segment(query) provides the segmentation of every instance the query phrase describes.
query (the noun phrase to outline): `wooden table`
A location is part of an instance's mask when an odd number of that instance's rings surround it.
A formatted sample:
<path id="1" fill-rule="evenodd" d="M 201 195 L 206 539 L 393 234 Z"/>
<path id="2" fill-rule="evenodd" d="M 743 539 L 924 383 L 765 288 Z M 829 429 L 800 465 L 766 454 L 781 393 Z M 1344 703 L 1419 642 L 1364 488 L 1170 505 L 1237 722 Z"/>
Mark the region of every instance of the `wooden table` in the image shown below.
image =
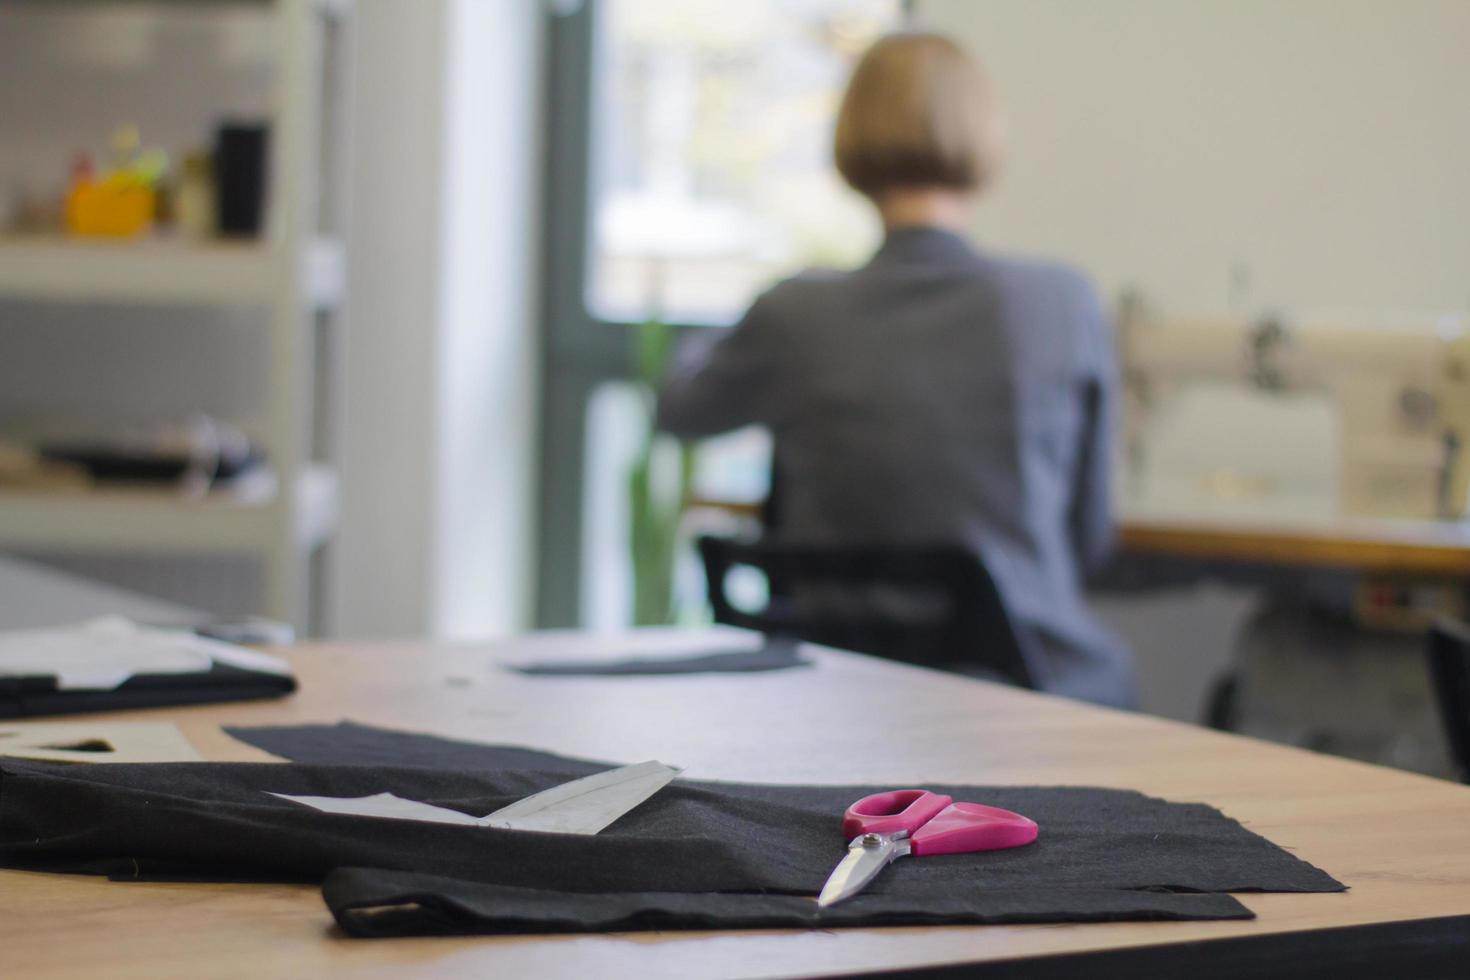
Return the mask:
<path id="1" fill-rule="evenodd" d="M 816 651 L 816 668 L 752 675 L 582 679 L 522 677 L 495 665 L 543 656 L 615 656 L 710 649 L 749 642 L 734 632 L 651 631 L 615 636 L 547 634 L 492 646 L 319 645 L 291 652 L 304 688 L 286 701 L 132 713 L 128 718 L 173 718 L 211 759 L 267 758 L 221 734 L 217 725 L 358 721 L 479 740 L 520 743 L 561 753 L 615 759 L 658 758 L 686 766 L 691 777 L 776 782 L 1079 784 L 1131 788 L 1181 801 L 1206 801 L 1352 886 L 1346 894 L 1240 896 L 1259 917 L 1255 921 L 880 929 L 830 932 L 682 933 L 558 937 L 353 940 L 338 934 L 315 887 L 280 885 L 118 883 L 87 877 L 0 871 L 0 976 L 21 978 L 342 976 L 363 977 L 768 977 L 969 964 L 964 976 L 1162 975 L 1255 976 L 1295 955 L 1292 975 L 1352 975 L 1424 975 L 1430 962 L 1448 963 L 1446 977 L 1470 962 L 1470 788 L 1166 722 L 834 652 Z"/>
<path id="2" fill-rule="evenodd" d="M 1208 561 L 1227 561 L 1287 567 L 1342 569 L 1366 574 L 1434 578 L 1470 579 L 1470 522 L 1355 519 L 1304 521 L 1127 513 L 1120 519 L 1119 550 L 1134 554 L 1157 554 Z"/>
<path id="3" fill-rule="evenodd" d="M 1125 553 L 1162 555 L 1206 561 L 1225 561 L 1304 568 L 1342 569 L 1371 574 L 1408 575 L 1427 577 L 1470 578 L 1470 521 L 1397 520 L 1364 518 L 1300 519 L 1253 517 L 1247 515 L 1180 512 L 1161 513 L 1132 506 L 1125 501 L 1118 519 L 1118 548 Z M 712 509 L 750 522 L 760 522 L 764 504 L 695 497 L 688 505 L 690 509 Z"/>

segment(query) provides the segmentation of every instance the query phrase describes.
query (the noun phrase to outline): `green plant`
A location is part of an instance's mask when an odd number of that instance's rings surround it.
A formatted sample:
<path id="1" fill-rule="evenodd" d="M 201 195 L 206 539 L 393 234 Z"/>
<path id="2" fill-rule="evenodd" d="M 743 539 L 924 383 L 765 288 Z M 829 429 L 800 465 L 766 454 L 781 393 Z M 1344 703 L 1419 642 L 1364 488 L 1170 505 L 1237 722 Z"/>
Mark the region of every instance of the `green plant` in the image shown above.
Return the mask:
<path id="1" fill-rule="evenodd" d="M 657 388 L 667 368 L 673 348 L 673 332 L 668 325 L 653 318 L 637 327 L 633 355 L 634 380 L 638 384 L 645 411 L 645 427 L 641 447 L 628 474 L 629 524 L 629 546 L 633 577 L 633 624 L 638 626 L 670 624 L 674 619 L 674 576 L 680 521 L 691 488 L 695 463 L 694 447 L 657 432 L 655 422 Z"/>

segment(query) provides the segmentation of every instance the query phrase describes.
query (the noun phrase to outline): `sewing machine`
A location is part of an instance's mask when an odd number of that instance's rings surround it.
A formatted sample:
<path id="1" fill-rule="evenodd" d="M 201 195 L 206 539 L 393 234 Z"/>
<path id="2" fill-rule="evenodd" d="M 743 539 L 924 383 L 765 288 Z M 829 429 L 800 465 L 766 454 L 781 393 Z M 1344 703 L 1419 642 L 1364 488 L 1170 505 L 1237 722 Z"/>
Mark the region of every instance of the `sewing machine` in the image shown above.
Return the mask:
<path id="1" fill-rule="evenodd" d="M 1230 515 L 1313 522 L 1365 517 L 1427 520 L 1465 516 L 1470 478 L 1470 337 L 1463 322 L 1452 318 L 1430 326 L 1398 327 L 1261 320 L 1164 319 L 1144 314 L 1137 302 L 1126 304 L 1119 329 L 1126 394 L 1121 497 L 1128 511 L 1153 515 Z"/>

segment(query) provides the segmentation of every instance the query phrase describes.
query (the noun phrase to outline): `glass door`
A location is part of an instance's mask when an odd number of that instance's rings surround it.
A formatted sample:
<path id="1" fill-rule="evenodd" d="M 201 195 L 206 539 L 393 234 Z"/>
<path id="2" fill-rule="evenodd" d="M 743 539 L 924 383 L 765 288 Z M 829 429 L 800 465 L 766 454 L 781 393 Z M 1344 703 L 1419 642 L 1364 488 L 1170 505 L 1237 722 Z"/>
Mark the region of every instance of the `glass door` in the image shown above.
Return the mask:
<path id="1" fill-rule="evenodd" d="M 865 259 L 879 240 L 879 226 L 862 201 L 843 186 L 831 165 L 830 143 L 837 102 L 854 61 L 875 38 L 897 26 L 905 10 L 900 0 L 588 0 L 552 20 L 550 61 L 543 432 L 538 623 L 543 626 L 623 626 L 628 607 L 627 472 L 646 431 L 646 396 L 631 378 L 637 325 L 653 321 L 681 330 L 732 324 L 761 289 L 805 266 L 852 267 Z M 768 450 L 761 433 L 735 434 L 703 452 L 696 480 L 702 491 L 736 497 L 759 495 Z"/>

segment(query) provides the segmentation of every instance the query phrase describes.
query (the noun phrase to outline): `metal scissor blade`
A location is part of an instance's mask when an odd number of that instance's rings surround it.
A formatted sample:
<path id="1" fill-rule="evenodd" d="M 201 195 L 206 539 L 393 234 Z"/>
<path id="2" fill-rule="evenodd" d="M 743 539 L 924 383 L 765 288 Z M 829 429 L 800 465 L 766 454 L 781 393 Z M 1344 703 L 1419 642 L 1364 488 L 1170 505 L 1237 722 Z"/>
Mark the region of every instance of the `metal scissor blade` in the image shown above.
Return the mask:
<path id="1" fill-rule="evenodd" d="M 826 907 L 843 900 L 861 891 L 888 863 L 911 852 L 907 838 L 897 838 L 881 834 L 869 834 L 859 838 L 850 845 L 848 853 L 832 872 L 818 897 L 818 907 Z"/>
<path id="2" fill-rule="evenodd" d="M 680 770 L 654 760 L 598 773 L 559 785 L 527 797 L 479 819 L 480 825 L 505 829 L 582 834 L 596 834 L 647 799 L 670 782 Z"/>

